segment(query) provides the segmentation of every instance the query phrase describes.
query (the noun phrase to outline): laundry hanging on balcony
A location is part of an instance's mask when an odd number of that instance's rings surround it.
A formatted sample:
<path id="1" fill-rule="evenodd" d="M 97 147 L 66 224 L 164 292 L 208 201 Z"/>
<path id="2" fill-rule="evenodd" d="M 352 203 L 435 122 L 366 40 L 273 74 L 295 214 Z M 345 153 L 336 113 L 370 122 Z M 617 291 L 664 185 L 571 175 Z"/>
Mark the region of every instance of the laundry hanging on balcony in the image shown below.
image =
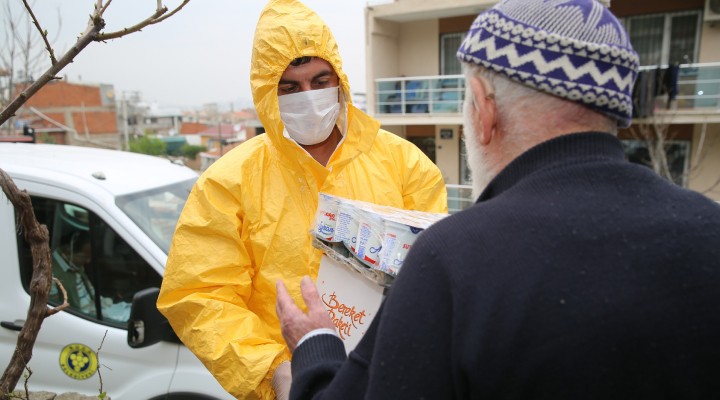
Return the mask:
<path id="1" fill-rule="evenodd" d="M 643 118 L 653 116 L 657 97 L 663 96 L 667 96 L 666 108 L 670 109 L 672 103 L 678 95 L 678 85 L 679 65 L 675 64 L 665 68 L 642 69 L 639 73 L 633 89 L 633 118 Z"/>
<path id="2" fill-rule="evenodd" d="M 658 69 L 640 70 L 633 89 L 633 118 L 643 118 L 651 116 L 654 114 L 654 105 L 657 70 Z"/>
<path id="3" fill-rule="evenodd" d="M 656 96 L 668 95 L 666 108 L 670 109 L 672 103 L 675 99 L 678 93 L 678 84 L 679 66 L 677 63 L 666 68 L 658 69 L 656 89 Z"/>

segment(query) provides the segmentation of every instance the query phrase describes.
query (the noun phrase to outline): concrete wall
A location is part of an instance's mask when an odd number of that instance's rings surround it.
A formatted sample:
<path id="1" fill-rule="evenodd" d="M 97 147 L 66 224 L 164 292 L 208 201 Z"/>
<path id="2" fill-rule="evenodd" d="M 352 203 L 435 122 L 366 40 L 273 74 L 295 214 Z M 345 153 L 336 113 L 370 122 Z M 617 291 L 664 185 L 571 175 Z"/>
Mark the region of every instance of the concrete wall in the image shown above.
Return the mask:
<path id="1" fill-rule="evenodd" d="M 436 163 L 441 171 L 446 184 L 459 184 L 460 146 L 460 137 L 459 126 L 455 125 L 438 125 L 436 128 Z M 441 130 L 452 130 L 452 138 L 441 138 Z"/>
<path id="2" fill-rule="evenodd" d="M 438 20 L 424 20 L 407 23 L 402 25 L 400 31 L 398 60 L 399 58 L 399 74 L 407 76 L 430 76 L 439 74 L 439 45 Z"/>
<path id="3" fill-rule="evenodd" d="M 366 10 L 366 94 L 367 92 L 366 100 L 367 110 L 370 115 L 375 115 L 375 79 L 387 77 L 395 77 L 399 75 L 398 58 L 393 56 L 398 53 L 398 39 L 400 35 L 399 23 L 373 19 L 370 13 Z"/>
<path id="4" fill-rule="evenodd" d="M 688 187 L 704 194 L 713 199 L 720 201 L 720 124 L 696 124 L 693 138 L 689 180 Z M 720 21 L 712 23 L 706 22 L 702 24 L 699 58 L 699 63 L 709 63 L 720 62 Z M 702 149 L 699 155 L 697 149 L 701 145 Z"/>
<path id="5" fill-rule="evenodd" d="M 712 24 L 708 22 L 703 23 L 701 33 L 699 56 L 699 63 L 720 62 L 720 21 L 717 21 Z"/>
<path id="6" fill-rule="evenodd" d="M 713 199 L 720 201 L 720 124 L 708 124 L 704 129 L 702 124 L 697 124 L 694 131 L 690 161 L 688 187 L 693 190 L 700 192 Z M 698 152 L 700 145 L 703 148 Z"/>
<path id="7" fill-rule="evenodd" d="M 368 63 L 366 73 L 368 78 L 369 86 L 374 86 L 371 79 L 399 76 L 399 59 L 393 55 L 398 54 L 399 50 L 400 26 L 398 23 L 381 20 L 373 20 L 367 22 L 371 25 L 367 32 L 371 37 L 368 42 L 373 46 L 369 46 L 366 58 Z"/>
<path id="8" fill-rule="evenodd" d="M 403 138 L 406 138 L 406 126 L 396 125 L 384 125 L 380 128 L 385 130 Z"/>

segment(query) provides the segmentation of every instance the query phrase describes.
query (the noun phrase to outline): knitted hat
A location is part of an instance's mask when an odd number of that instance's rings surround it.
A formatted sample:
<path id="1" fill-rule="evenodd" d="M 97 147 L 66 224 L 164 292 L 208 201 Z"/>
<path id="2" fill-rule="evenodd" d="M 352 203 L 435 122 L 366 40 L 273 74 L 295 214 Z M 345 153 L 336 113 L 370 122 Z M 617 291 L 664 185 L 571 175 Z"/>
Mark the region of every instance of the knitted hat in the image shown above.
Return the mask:
<path id="1" fill-rule="evenodd" d="M 476 64 L 495 71 L 528 86 L 587 106 L 616 119 L 620 127 L 629 127 L 632 116 L 632 89 L 638 73 L 639 60 L 622 25 L 609 10 L 595 0 L 504 0 L 478 16 L 456 54 L 461 61 Z"/>

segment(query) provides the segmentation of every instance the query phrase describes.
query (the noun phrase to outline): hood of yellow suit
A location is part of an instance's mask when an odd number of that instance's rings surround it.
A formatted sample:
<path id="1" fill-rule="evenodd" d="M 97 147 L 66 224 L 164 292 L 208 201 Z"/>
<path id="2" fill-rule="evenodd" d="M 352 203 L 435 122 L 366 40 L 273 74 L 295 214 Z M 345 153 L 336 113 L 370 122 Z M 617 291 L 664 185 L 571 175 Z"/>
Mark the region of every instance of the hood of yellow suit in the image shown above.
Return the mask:
<path id="1" fill-rule="evenodd" d="M 293 0 L 270 0 L 262 12 L 256 28 L 253 45 L 250 80 L 254 103 L 260 120 L 273 143 L 279 147 L 290 146 L 297 147 L 294 143 L 283 137 L 283 124 L 280 118 L 277 91 L 280 78 L 291 61 L 299 57 L 312 56 L 319 57 L 330 63 L 339 77 L 341 95 L 347 104 L 351 103 L 348 79 L 342 69 L 342 62 L 335 39 L 328 27 L 318 15 L 299 1 Z"/>

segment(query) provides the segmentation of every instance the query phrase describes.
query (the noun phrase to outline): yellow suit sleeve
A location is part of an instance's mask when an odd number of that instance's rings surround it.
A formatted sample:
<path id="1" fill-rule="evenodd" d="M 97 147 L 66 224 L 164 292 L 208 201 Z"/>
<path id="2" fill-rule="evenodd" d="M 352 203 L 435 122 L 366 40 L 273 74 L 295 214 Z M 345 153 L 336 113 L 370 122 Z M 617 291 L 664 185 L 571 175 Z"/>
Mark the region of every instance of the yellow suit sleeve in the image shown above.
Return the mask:
<path id="1" fill-rule="evenodd" d="M 189 197 L 178 223 L 169 255 L 157 307 L 166 317 L 184 344 L 199 358 L 225 389 L 237 398 L 248 399 L 271 399 L 275 397 L 269 384 L 273 369 L 282 362 L 289 359 L 290 355 L 284 343 L 278 343 L 269 336 L 265 323 L 246 306 L 253 291 L 252 279 L 254 274 L 253 260 L 242 238 L 242 215 L 239 200 L 221 185 L 209 179 L 200 179 Z"/>

